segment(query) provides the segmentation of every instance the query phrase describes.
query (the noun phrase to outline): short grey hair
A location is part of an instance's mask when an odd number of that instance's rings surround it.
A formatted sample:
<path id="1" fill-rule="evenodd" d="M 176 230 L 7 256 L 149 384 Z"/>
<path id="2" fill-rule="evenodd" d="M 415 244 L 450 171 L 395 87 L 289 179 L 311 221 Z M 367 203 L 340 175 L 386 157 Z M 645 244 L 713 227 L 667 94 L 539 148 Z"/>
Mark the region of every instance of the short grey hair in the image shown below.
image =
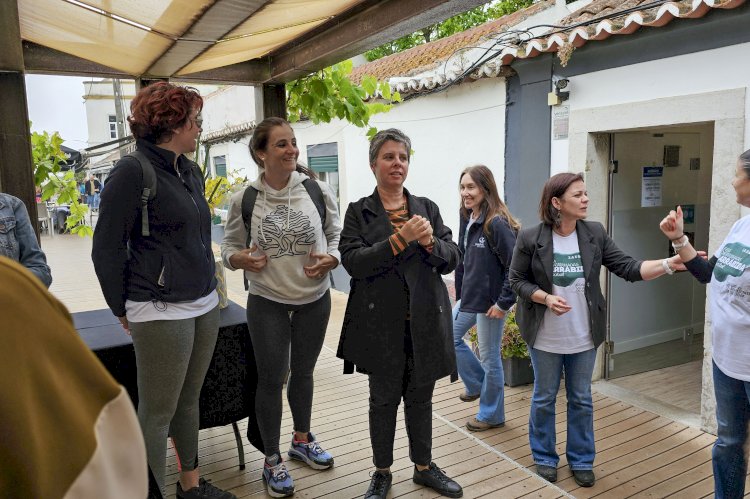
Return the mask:
<path id="1" fill-rule="evenodd" d="M 386 141 L 394 141 L 402 144 L 406 147 L 407 159 L 410 159 L 411 146 L 411 142 L 408 136 L 398 129 L 392 128 L 378 131 L 370 141 L 369 154 L 370 165 L 375 164 L 379 151 Z"/>
<path id="2" fill-rule="evenodd" d="M 747 178 L 750 178 L 750 150 L 747 150 L 739 156 L 739 160 L 741 164 L 745 174 Z"/>

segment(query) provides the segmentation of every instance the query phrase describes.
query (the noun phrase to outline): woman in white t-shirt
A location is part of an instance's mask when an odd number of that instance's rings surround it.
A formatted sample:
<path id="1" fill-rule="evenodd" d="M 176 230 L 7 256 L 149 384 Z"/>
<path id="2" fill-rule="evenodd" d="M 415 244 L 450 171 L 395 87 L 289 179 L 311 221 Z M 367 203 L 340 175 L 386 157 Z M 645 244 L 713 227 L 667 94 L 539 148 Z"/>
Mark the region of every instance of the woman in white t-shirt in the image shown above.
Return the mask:
<path id="1" fill-rule="evenodd" d="M 555 407 L 558 390 L 564 371 L 567 400 L 567 433 L 566 454 L 574 479 L 579 486 L 590 487 L 596 481 L 592 470 L 595 453 L 591 383 L 597 347 L 604 341 L 606 329 L 606 303 L 600 289 L 599 278 L 602 265 L 618 276 L 631 282 L 652 279 L 684 268 L 678 256 L 663 260 L 638 261 L 625 254 L 618 248 L 599 222 L 585 222 L 589 200 L 582 174 L 562 173 L 550 178 L 544 185 L 540 207 L 541 223 L 523 230 L 519 233 L 510 268 L 509 279 L 514 292 L 518 295 L 516 318 L 521 333 L 529 348 L 535 375 L 529 427 L 530 446 L 538 474 L 551 482 L 556 481 L 559 458 L 555 448 Z"/>
<path id="2" fill-rule="evenodd" d="M 709 299 L 712 328 L 713 377 L 715 394 L 718 437 L 714 445 L 712 455 L 716 498 L 743 498 L 748 464 L 747 460 L 748 430 L 750 423 L 750 271 L 750 216 L 745 216 L 736 222 L 714 256 L 708 262 L 697 253 L 683 232 L 683 214 L 680 206 L 676 211 L 672 210 L 660 223 L 661 230 L 672 242 L 673 247 L 686 264 L 687 269 L 702 283 L 710 283 Z M 738 204 L 750 208 L 750 149 L 739 157 L 732 185 L 736 192 Z"/>

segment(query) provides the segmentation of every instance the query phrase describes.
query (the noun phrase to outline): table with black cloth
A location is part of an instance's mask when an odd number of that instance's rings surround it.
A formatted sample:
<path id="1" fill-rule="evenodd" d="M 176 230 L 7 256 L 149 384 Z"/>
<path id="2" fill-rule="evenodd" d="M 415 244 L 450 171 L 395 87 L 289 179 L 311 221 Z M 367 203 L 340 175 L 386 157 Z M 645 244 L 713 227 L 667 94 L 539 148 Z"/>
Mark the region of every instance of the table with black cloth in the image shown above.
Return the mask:
<path id="1" fill-rule="evenodd" d="M 257 377 L 252 346 L 247 327 L 245 309 L 230 300 L 228 307 L 220 311 L 220 328 L 216 346 L 200 395 L 200 429 L 232 424 L 235 432 L 240 460 L 240 469 L 244 469 L 244 451 L 236 422 L 248 417 L 248 438 L 251 444 L 263 453 L 263 447 L 255 416 L 254 408 Z M 138 403 L 136 367 L 135 355 L 131 338 L 123 329 L 119 321 L 108 308 L 72 314 L 75 326 L 84 341 L 95 354 L 115 379 L 125 387 L 136 408 Z M 165 369 L 170 361 L 165 359 Z"/>

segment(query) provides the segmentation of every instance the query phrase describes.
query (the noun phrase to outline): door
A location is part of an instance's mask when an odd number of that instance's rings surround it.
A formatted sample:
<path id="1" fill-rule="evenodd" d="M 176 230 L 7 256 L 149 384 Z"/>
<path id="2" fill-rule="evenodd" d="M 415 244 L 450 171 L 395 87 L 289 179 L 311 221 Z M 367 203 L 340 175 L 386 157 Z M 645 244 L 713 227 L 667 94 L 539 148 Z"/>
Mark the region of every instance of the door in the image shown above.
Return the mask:
<path id="1" fill-rule="evenodd" d="M 614 133 L 611 137 L 612 166 L 610 170 L 609 232 L 616 243 L 625 253 L 642 260 L 665 259 L 673 254 L 670 244 L 658 228 L 659 221 L 677 205 L 682 205 L 686 215 L 685 230 L 697 248 L 707 248 L 711 181 L 711 165 L 713 137 L 713 125 L 697 125 L 685 127 Z M 608 349 L 606 367 L 607 378 L 615 378 L 681 364 L 702 358 L 705 302 L 705 288 L 686 273 L 677 273 L 646 282 L 629 283 L 612 274 L 608 274 Z"/>

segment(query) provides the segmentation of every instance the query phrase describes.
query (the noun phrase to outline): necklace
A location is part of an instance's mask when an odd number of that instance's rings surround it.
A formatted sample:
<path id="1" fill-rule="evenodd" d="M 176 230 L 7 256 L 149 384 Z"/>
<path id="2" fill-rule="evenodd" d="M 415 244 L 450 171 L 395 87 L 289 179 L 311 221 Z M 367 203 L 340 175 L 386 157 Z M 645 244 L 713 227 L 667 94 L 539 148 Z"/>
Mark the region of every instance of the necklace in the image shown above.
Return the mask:
<path id="1" fill-rule="evenodd" d="M 553 231 L 557 234 L 563 237 L 567 237 L 571 235 L 575 230 L 575 228 L 568 233 L 566 234 L 556 228 L 553 228 Z"/>

